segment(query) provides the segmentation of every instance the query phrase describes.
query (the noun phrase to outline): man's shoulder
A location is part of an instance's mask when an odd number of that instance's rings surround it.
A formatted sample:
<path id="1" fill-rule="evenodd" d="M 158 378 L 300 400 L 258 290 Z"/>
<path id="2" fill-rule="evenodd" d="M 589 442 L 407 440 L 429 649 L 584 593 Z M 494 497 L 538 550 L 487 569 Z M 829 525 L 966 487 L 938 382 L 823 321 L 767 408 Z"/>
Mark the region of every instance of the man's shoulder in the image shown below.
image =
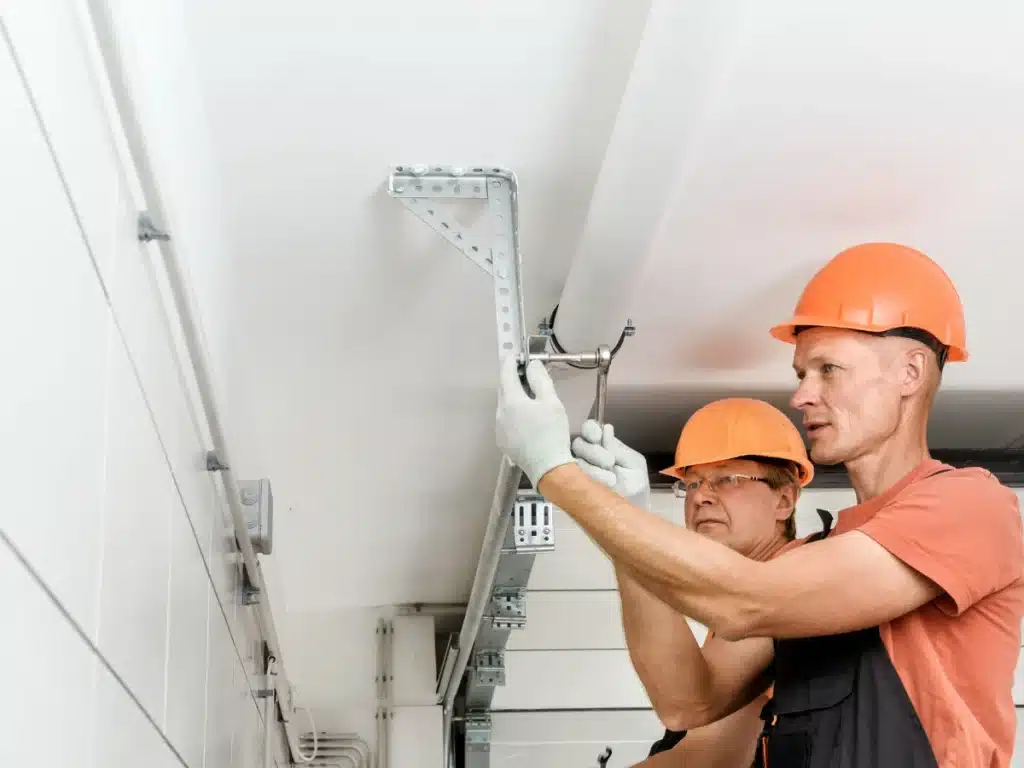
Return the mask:
<path id="1" fill-rule="evenodd" d="M 809 541 L 814 534 L 812 534 L 807 536 L 801 537 L 788 542 L 783 546 L 770 558 L 773 559 L 793 550 Z"/>
<path id="2" fill-rule="evenodd" d="M 890 502 L 894 505 L 907 504 L 919 505 L 923 504 L 936 507 L 965 507 L 974 515 L 982 516 L 990 515 L 1009 516 L 1016 520 L 1020 520 L 1020 501 L 1016 491 L 1001 482 L 991 471 L 981 467 L 965 467 L 957 468 L 941 463 L 937 470 L 911 483 Z"/>

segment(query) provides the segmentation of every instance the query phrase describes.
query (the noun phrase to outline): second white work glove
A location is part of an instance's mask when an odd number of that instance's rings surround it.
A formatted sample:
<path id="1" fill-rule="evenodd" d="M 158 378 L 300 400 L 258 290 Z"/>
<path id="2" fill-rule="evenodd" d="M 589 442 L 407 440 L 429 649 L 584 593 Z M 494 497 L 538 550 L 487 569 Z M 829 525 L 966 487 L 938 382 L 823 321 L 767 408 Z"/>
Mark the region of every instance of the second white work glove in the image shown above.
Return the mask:
<path id="1" fill-rule="evenodd" d="M 650 488 L 647 464 L 644 456 L 614 436 L 614 427 L 607 423 L 603 427 L 594 420 L 587 420 L 583 425 L 580 436 L 573 441 L 572 449 L 577 459 L 577 463 L 588 475 L 610 487 L 633 504 L 644 509 L 650 509 Z"/>
<path id="2" fill-rule="evenodd" d="M 570 432 L 568 416 L 549 375 L 541 362 L 531 360 L 526 369 L 526 378 L 534 395 L 532 399 L 523 387 L 519 375 L 518 363 L 514 356 L 509 355 L 502 362 L 498 405 L 496 417 L 496 436 L 498 446 L 512 462 L 521 468 L 535 488 L 542 477 L 553 468 L 575 462 L 570 450 Z"/>

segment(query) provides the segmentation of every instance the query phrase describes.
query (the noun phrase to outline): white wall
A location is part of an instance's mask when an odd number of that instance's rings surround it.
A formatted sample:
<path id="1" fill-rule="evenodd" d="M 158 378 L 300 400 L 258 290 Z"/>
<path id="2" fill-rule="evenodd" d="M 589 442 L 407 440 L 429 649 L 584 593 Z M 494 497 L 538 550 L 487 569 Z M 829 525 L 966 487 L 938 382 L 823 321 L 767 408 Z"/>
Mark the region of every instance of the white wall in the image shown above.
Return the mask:
<path id="1" fill-rule="evenodd" d="M 0 454 L 6 501 L 0 508 L 0 598 L 7 619 L 0 640 L 7 692 L 0 705 L 0 765 L 21 766 L 47 762 L 50 745 L 60 745 L 68 765 L 232 768 L 261 765 L 262 718 L 251 690 L 259 685 L 260 645 L 251 610 L 238 604 L 239 561 L 217 482 L 202 468 L 206 440 L 197 411 L 157 248 L 136 242 L 136 204 L 120 165 L 74 8 L 57 0 L 32 0 L 4 11 L 0 55 L 0 330 L 3 365 L 0 387 L 4 439 Z"/>

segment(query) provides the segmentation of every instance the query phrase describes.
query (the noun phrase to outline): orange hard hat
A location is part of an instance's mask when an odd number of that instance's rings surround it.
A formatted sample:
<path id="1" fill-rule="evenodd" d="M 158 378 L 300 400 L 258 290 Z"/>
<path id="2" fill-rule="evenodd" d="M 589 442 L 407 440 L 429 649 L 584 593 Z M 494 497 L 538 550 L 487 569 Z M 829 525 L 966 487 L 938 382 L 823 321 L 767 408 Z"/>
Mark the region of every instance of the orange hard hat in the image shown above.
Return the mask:
<path id="1" fill-rule="evenodd" d="M 743 457 L 763 457 L 792 461 L 797 467 L 799 484 L 804 487 L 813 479 L 814 469 L 797 428 L 782 412 L 770 404 L 761 400 L 746 398 L 727 398 L 707 404 L 694 413 L 683 427 L 676 448 L 674 465 L 660 472 L 680 479 L 687 467 Z"/>
<path id="2" fill-rule="evenodd" d="M 924 331 L 946 348 L 943 362 L 967 361 L 965 321 L 961 300 L 950 278 L 941 267 L 926 255 L 910 247 L 889 243 L 866 243 L 849 248 L 836 255 L 809 281 L 799 299 L 791 319 L 772 328 L 770 332 L 774 338 L 793 344 L 800 326 L 821 326 L 882 333 L 906 329 Z"/>

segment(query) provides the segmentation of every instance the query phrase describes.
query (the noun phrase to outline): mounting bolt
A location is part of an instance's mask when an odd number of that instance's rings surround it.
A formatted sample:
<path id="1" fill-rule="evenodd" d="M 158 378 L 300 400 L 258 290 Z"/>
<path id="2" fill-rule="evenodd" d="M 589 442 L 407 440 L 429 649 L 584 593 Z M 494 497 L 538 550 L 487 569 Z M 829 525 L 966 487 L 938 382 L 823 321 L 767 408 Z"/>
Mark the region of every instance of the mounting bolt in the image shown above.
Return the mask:
<path id="1" fill-rule="evenodd" d="M 632 322 L 631 318 L 627 318 L 627 322 L 623 332 L 625 336 L 630 337 L 635 336 L 636 329 Z"/>

